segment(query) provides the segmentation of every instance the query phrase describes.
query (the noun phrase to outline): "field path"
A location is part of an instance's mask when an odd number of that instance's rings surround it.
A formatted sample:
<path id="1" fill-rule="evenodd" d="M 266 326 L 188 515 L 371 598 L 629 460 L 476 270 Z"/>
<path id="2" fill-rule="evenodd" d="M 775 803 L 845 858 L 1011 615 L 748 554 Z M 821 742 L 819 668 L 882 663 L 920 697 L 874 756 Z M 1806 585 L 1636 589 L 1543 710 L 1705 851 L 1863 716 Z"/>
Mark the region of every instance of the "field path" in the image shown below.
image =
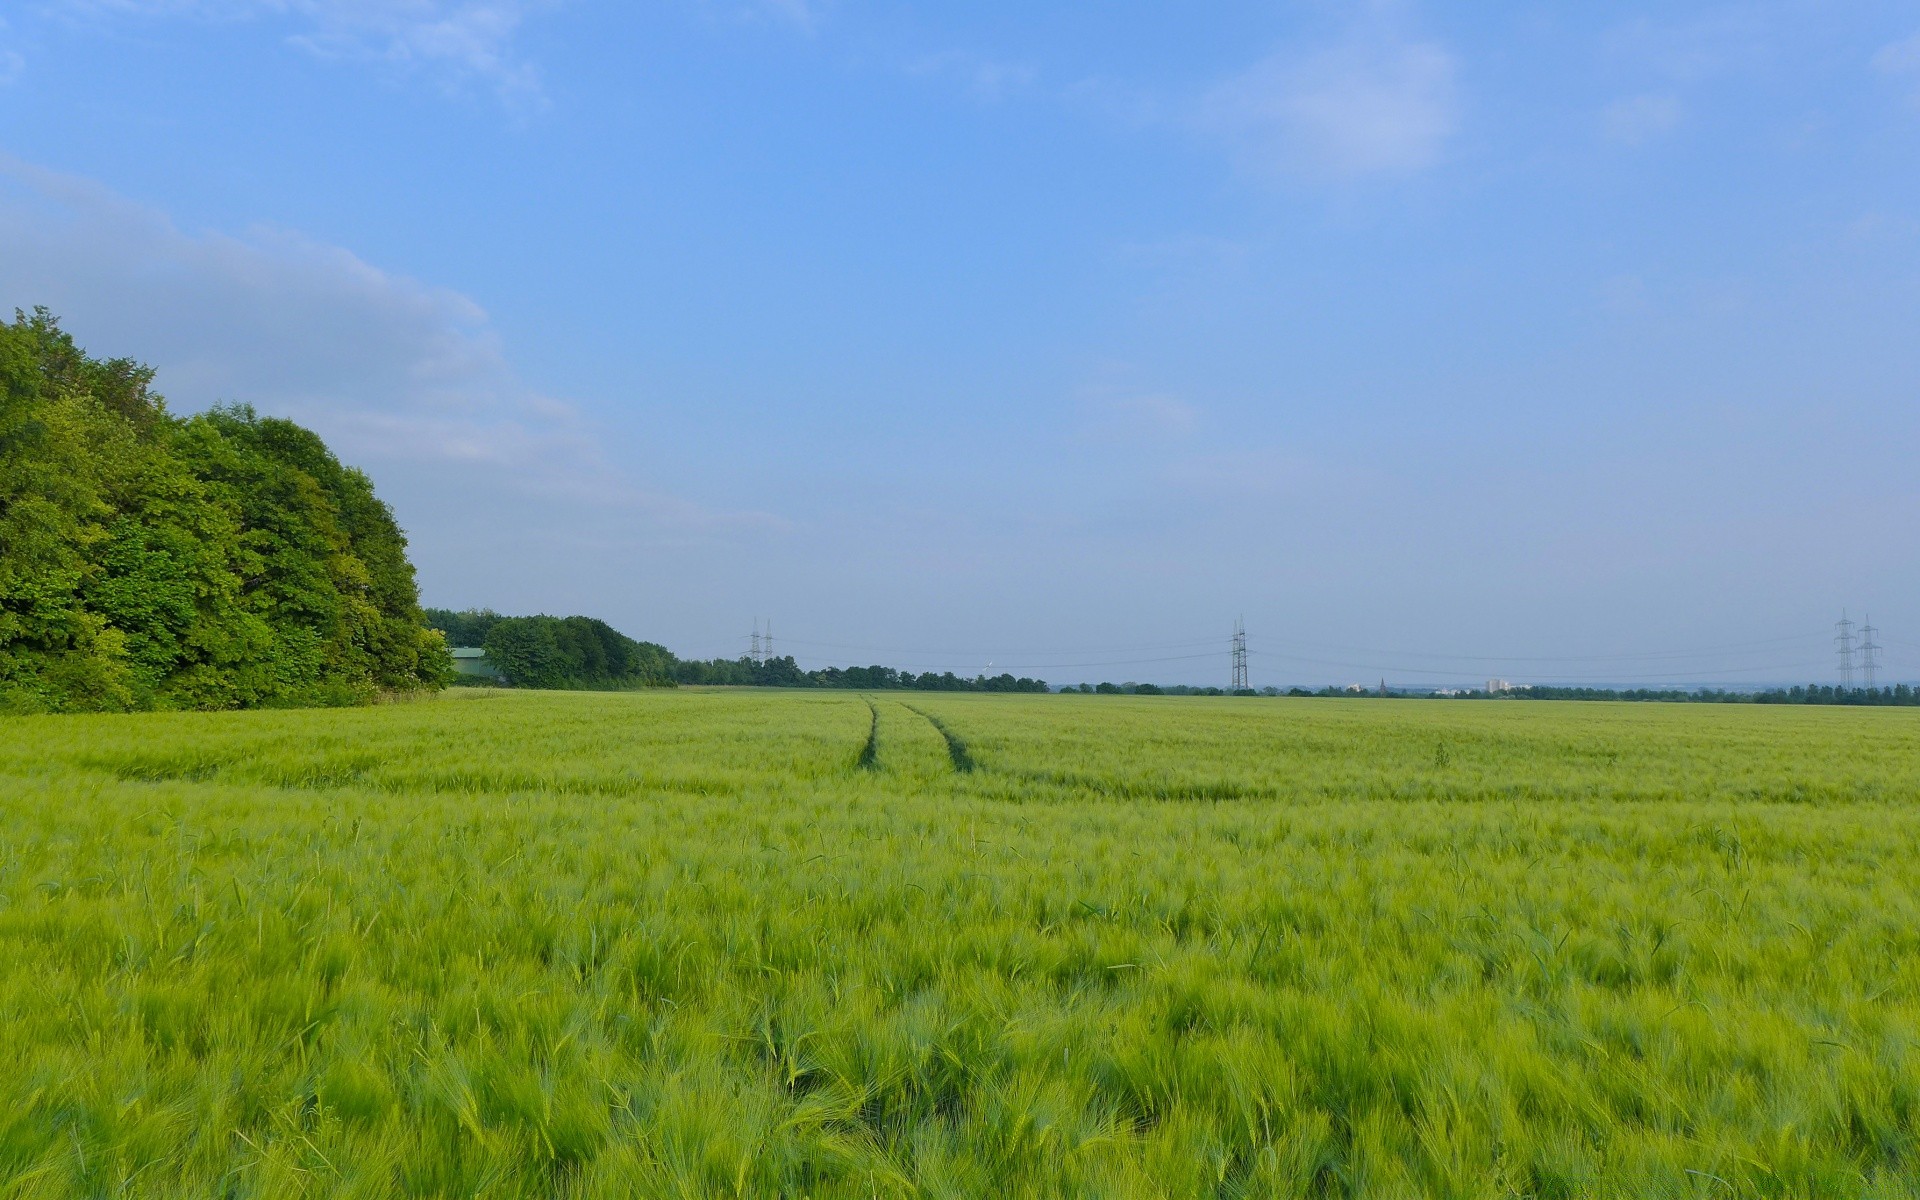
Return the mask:
<path id="1" fill-rule="evenodd" d="M 932 725 L 945 741 L 953 768 L 957 773 L 972 773 L 976 765 L 966 744 L 952 729 L 939 718 L 915 706 L 902 702 L 902 706 L 919 715 Z"/>
<path id="2" fill-rule="evenodd" d="M 880 710 L 871 697 L 862 697 L 870 711 L 871 716 L 870 731 L 857 763 L 858 770 L 873 771 L 878 768 L 878 762 L 880 727 Z"/>

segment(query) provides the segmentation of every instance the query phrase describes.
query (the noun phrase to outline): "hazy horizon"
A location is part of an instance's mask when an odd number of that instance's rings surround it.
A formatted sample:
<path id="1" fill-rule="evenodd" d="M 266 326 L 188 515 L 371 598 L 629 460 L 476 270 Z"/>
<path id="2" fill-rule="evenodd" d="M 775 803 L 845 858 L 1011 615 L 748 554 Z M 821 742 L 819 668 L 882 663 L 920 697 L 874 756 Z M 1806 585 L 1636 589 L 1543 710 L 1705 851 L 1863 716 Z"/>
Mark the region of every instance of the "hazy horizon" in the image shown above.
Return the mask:
<path id="1" fill-rule="evenodd" d="M 1223 684 L 1233 621 L 1246 618 L 1254 686 L 1562 681 L 1743 687 L 1834 680 L 1833 624 L 1844 609 L 1882 630 L 1882 682 L 1920 680 L 1920 385 L 1920 13 L 1895 3 L 1618 5 L 1604 14 L 1523 4 L 1217 4 L 1202 19 L 1151 5 L 882 5 L 839 0 L 48 0 L 0 17 L 0 305 L 49 306 L 92 353 L 147 360 L 176 410 L 237 401 L 308 424 L 372 477 L 408 532 L 428 605 L 589 614 L 692 658 L 742 654 L 756 619 L 803 662 L 1022 673 L 1054 681 Z"/>

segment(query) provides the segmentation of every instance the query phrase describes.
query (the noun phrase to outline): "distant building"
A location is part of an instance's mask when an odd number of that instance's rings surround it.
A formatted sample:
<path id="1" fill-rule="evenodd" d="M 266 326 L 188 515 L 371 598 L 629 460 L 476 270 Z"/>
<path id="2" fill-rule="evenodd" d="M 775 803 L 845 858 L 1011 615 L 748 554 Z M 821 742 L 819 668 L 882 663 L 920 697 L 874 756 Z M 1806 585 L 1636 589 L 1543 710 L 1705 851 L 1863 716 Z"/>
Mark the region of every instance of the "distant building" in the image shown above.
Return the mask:
<path id="1" fill-rule="evenodd" d="M 1490 694 L 1500 694 L 1510 692 L 1514 689 L 1515 685 L 1505 679 L 1488 679 L 1485 690 Z"/>
<path id="2" fill-rule="evenodd" d="M 504 681 L 504 677 L 487 656 L 484 649 L 476 647 L 455 647 L 450 650 L 457 673 L 462 676 L 481 678 L 496 681 Z"/>

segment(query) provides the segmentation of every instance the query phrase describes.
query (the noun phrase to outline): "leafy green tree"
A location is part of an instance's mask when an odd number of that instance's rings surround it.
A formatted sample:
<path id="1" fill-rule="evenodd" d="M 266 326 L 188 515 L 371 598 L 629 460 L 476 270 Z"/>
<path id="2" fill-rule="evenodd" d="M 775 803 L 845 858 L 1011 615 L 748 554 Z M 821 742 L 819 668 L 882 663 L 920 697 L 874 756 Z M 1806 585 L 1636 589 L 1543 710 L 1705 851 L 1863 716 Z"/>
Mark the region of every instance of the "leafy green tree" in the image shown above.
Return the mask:
<path id="1" fill-rule="evenodd" d="M 443 641 L 423 624 L 405 538 L 363 474 L 340 465 L 316 435 L 293 424 L 234 407 L 177 419 L 151 389 L 152 371 L 129 360 L 96 360 L 83 353 L 44 309 L 0 325 L 0 707 L 57 710 L 144 707 L 213 707 L 367 697 L 378 691 L 438 686 L 452 674 Z"/>
<path id="2" fill-rule="evenodd" d="M 535 688 L 564 688 L 569 681 L 563 656 L 555 634 L 559 624 L 553 617 L 505 618 L 495 623 L 487 635 L 484 646 L 488 658 L 507 681 L 515 686 Z"/>
<path id="3" fill-rule="evenodd" d="M 441 632 L 448 646 L 469 647 L 483 647 L 487 636 L 494 624 L 502 619 L 500 614 L 490 609 L 469 609 L 458 612 L 442 609 L 423 609 L 427 626 Z"/>
<path id="4" fill-rule="evenodd" d="M 551 616 L 505 617 L 489 614 L 482 646 L 495 666 L 513 686 L 548 689 L 653 686 L 672 686 L 677 660 L 662 646 L 630 639 L 601 620 L 579 616 L 556 618 Z"/>

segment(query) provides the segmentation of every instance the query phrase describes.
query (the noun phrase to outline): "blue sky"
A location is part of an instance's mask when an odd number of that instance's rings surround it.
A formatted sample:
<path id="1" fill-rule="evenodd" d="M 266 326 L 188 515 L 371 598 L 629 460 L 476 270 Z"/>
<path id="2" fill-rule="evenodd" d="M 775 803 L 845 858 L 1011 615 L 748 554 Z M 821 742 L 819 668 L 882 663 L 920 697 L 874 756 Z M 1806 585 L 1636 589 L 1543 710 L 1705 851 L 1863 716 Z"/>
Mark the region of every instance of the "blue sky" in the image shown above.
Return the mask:
<path id="1" fill-rule="evenodd" d="M 1894 676 L 1920 679 L 1920 13 L 1910 4 L 885 4 L 846 0 L 18 0 L 0 13 L 0 304 L 53 306 L 85 345 L 154 362 L 176 409 L 236 399 L 310 423 L 371 474 L 410 532 L 429 604 L 593 613 L 686 654 L 735 653 L 757 615 L 804 661 L 1022 670 L 1052 678 L 1224 682 L 1226 631 L 1246 615 L 1257 683 L 1527 679 L 1735 682 L 1831 675 L 1826 637 L 1842 606 L 1873 613 Z"/>

